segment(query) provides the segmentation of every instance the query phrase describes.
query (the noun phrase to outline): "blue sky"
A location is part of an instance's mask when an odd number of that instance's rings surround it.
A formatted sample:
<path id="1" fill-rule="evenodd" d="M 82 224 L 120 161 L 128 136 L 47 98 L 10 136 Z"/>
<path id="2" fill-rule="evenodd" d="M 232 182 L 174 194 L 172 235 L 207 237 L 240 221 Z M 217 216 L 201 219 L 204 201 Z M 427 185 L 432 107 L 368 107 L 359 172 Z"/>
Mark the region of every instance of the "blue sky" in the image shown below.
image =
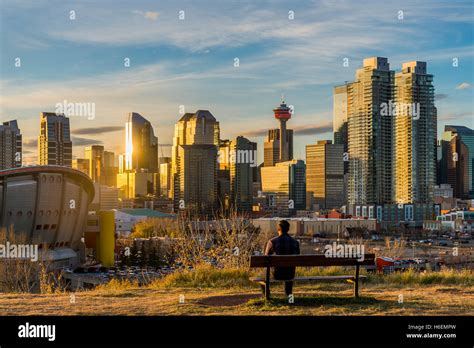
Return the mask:
<path id="1" fill-rule="evenodd" d="M 63 101 L 96 103 L 96 117 L 92 120 L 76 116 L 71 117 L 75 156 L 82 157 L 84 144 L 101 143 L 118 154 L 124 151 L 123 126 L 126 112 L 137 111 L 151 121 L 162 145 L 171 144 L 174 124 L 179 117 L 179 106 L 183 104 L 187 112 L 207 108 L 221 122 L 221 138 L 231 138 L 242 134 L 259 143 L 259 156 L 261 160 L 265 130 L 278 126 L 271 113 L 284 91 L 286 102 L 293 105 L 295 112 L 288 126 L 296 130 L 295 157 L 304 158 L 304 145 L 323 139 L 332 139 L 332 87 L 353 79 L 364 58 L 377 55 L 388 58 L 392 69 L 399 70 L 403 62 L 415 60 L 427 61 L 429 73 L 433 73 L 437 99 L 439 133 L 446 123 L 473 126 L 474 43 L 474 6 L 471 1 L 398 1 L 390 5 L 380 1 L 161 1 L 74 0 L 68 1 L 0 0 L 1 38 L 0 73 L 0 120 L 17 119 L 24 135 L 27 162 L 35 162 L 40 111 L 55 111 L 55 104 Z M 124 58 L 130 58 L 131 67 L 124 67 Z M 15 67 L 15 58 L 21 58 L 21 67 Z M 349 67 L 343 67 L 343 58 L 349 58 Z M 234 67 L 234 58 L 239 58 L 240 67 Z M 184 11 L 185 19 L 179 20 L 179 11 Z M 75 20 L 70 20 L 70 11 L 75 11 Z M 294 20 L 289 20 L 289 11 L 294 11 Z M 453 67 L 453 57 L 458 59 L 458 67 Z M 163 153 L 169 154 L 169 146 L 163 146 Z M 399 20 L 399 11 L 403 11 L 403 19 Z"/>

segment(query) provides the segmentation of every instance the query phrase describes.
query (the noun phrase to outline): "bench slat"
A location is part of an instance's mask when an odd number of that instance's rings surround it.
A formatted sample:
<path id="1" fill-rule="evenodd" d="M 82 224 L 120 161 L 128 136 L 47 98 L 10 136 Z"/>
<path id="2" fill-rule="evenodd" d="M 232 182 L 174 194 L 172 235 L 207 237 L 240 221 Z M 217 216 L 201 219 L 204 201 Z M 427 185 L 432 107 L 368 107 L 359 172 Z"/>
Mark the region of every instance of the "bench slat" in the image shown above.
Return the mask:
<path id="1" fill-rule="evenodd" d="M 250 268 L 273 267 L 304 267 L 327 266 L 354 266 L 358 264 L 361 265 L 374 265 L 375 259 L 375 254 L 364 254 L 364 261 L 359 261 L 355 258 L 328 258 L 321 254 L 316 255 L 282 255 L 260 256 L 251 256 L 250 261 Z"/>

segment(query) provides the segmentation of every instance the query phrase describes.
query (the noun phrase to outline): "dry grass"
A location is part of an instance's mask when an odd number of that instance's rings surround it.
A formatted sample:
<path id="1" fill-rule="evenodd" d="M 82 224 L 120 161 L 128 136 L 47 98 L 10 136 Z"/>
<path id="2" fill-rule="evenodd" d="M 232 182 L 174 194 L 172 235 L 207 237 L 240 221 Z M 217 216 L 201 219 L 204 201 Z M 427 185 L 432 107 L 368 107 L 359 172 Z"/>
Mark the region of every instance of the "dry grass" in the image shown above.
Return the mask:
<path id="1" fill-rule="evenodd" d="M 451 270 L 424 273 L 410 272 L 399 273 L 386 276 L 370 274 L 360 287 L 360 298 L 356 299 L 352 298 L 352 285 L 341 283 L 296 284 L 294 289 L 295 303 L 290 305 L 283 293 L 282 284 L 275 284 L 272 288 L 272 300 L 268 302 L 263 301 L 259 286 L 249 282 L 248 277 L 257 273 L 237 268 L 216 269 L 208 265 L 202 265 L 191 271 L 183 271 L 171 274 L 146 286 L 139 287 L 138 283 L 114 281 L 91 290 L 76 292 L 72 302 L 70 293 L 63 292 L 39 294 L 19 293 L 0 294 L 0 313 L 7 315 L 471 315 L 474 311 L 474 280 L 472 271 L 466 270 L 459 271 Z M 333 267 L 308 269 L 298 268 L 298 275 L 324 275 L 353 274 L 353 268 Z M 178 303 L 183 295 L 185 303 Z M 403 298 L 403 303 L 399 303 L 400 294 Z"/>
<path id="2" fill-rule="evenodd" d="M 240 268 L 234 268 L 216 269 L 209 265 L 201 265 L 191 271 L 187 270 L 171 274 L 164 278 L 153 282 L 150 286 L 154 288 L 234 288 L 250 287 L 253 285 L 249 280 L 249 272 L 246 271 Z"/>
<path id="3" fill-rule="evenodd" d="M 459 270 L 451 269 L 446 269 L 439 272 L 419 272 L 412 270 L 394 273 L 387 276 L 377 275 L 372 275 L 369 277 L 369 281 L 375 283 L 396 284 L 403 285 L 413 284 L 428 285 L 449 285 L 474 286 L 474 275 L 472 271 L 468 269 Z"/>
<path id="4" fill-rule="evenodd" d="M 295 304 L 288 304 L 280 285 L 272 288 L 272 300 L 269 304 L 263 301 L 259 290 L 254 288 L 226 289 L 204 288 L 175 288 L 169 289 L 137 286 L 132 284 L 128 284 L 113 291 L 105 291 L 99 288 L 92 291 L 79 292 L 75 294 L 75 303 L 71 303 L 69 293 L 36 295 L 32 294 L 0 294 L 0 312 L 5 315 L 471 315 L 474 311 L 474 287 L 433 285 L 429 286 L 416 285 L 408 287 L 367 284 L 361 286 L 361 297 L 357 299 L 352 298 L 352 289 L 350 285 L 340 284 L 320 284 L 300 286 L 295 286 Z M 404 303 L 398 303 L 399 295 L 403 295 Z M 179 303 L 180 294 L 184 296 L 184 304 Z"/>

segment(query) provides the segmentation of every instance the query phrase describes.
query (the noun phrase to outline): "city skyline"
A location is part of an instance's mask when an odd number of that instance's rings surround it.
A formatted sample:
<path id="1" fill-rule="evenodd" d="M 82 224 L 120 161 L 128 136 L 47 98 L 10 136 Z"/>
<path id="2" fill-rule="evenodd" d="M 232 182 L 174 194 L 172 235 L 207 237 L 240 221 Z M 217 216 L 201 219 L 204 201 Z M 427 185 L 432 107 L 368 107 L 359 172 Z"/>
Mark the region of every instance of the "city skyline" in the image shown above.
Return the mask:
<path id="1" fill-rule="evenodd" d="M 328 340 L 338 344 L 443 343 L 452 345 L 470 343 L 465 317 L 474 313 L 474 0 L 401 0 L 393 3 L 374 0 L 200 0 L 81 0 L 0 0 L 0 307 L 6 319 L 6 343 L 115 343 L 168 342 L 167 335 L 157 335 L 157 324 L 171 333 L 169 342 L 212 343 L 217 336 L 188 321 L 212 316 L 211 328 L 221 331 L 239 326 L 235 342 L 294 344 Z M 98 320 L 116 316 L 129 333 L 107 335 Z M 185 338 L 175 334 L 179 317 L 186 317 Z M 88 332 L 78 338 L 70 333 L 72 327 Z M 301 316 L 314 317 L 315 323 L 302 323 Z M 272 334 L 278 326 L 286 329 L 287 334 Z M 344 317 L 345 323 L 331 322 L 331 317 Z M 317 336 L 305 333 L 318 326 Z M 247 328 L 246 316 L 256 320 Z"/>
<path id="2" fill-rule="evenodd" d="M 332 87 L 351 80 L 365 57 L 376 56 L 387 57 L 394 71 L 400 71 L 402 63 L 415 60 L 426 61 L 435 79 L 436 106 L 438 110 L 438 140 L 446 124 L 465 125 L 472 128 L 473 68 L 472 32 L 468 28 L 473 16 L 469 2 L 382 5 L 372 2 L 362 2 L 358 8 L 342 2 L 330 6 L 324 2 L 293 4 L 279 1 L 280 6 L 260 4 L 206 6 L 205 12 L 189 3 L 163 3 L 159 5 L 145 2 L 117 6 L 110 10 L 107 2 L 93 3 L 94 13 L 85 12 L 85 4 L 64 5 L 54 4 L 37 19 L 31 19 L 37 5 L 7 1 L 1 18 L 9 35 L 2 36 L 1 82 L 2 96 L 0 111 L 2 120 L 17 119 L 23 135 L 24 164 L 35 162 L 39 125 L 37 119 L 39 112 L 53 112 L 56 104 L 65 101 L 95 103 L 95 118 L 70 116 L 74 158 L 82 158 L 84 146 L 102 144 L 117 155 L 124 152 L 123 140 L 126 114 L 133 111 L 143 115 L 151 122 L 166 157 L 170 155 L 174 123 L 179 119 L 181 105 L 187 113 L 206 108 L 222 123 L 222 138 L 232 138 L 242 135 L 257 143 L 260 150 L 268 130 L 277 127 L 272 112 L 284 91 L 287 103 L 294 106 L 295 112 L 288 126 L 295 131 L 294 158 L 304 159 L 304 145 L 332 138 Z M 206 28 L 200 29 L 196 18 L 207 19 L 211 25 L 219 23 L 220 32 L 215 34 Z M 40 26 L 40 22 L 53 15 L 56 20 Z M 25 17 L 29 22 L 28 28 L 20 25 Z M 130 67 L 124 67 L 124 58 L 130 58 Z M 258 150 L 259 162 L 263 162 L 263 151 Z M 16 58 L 21 58 L 21 67 L 15 67 Z M 75 10 L 75 20 L 70 19 L 70 10 Z M 179 18 L 181 10 L 185 11 L 184 21 Z M 385 31 L 378 31 L 376 27 L 384 25 Z M 436 43 L 429 39 L 436 35 Z"/>

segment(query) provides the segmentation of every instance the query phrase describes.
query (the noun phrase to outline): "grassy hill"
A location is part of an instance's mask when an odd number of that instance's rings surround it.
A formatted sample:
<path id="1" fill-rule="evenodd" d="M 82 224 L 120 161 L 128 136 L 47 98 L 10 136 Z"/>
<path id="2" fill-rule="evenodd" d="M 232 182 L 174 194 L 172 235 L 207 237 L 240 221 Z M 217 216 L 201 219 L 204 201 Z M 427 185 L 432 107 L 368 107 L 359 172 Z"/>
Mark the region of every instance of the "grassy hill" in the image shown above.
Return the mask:
<path id="1" fill-rule="evenodd" d="M 294 289 L 295 303 L 289 304 L 280 285 L 272 286 L 272 300 L 266 303 L 262 298 L 260 288 L 248 282 L 248 272 L 238 269 L 216 270 L 205 266 L 196 270 L 177 273 L 145 286 L 140 287 L 136 284 L 115 282 L 87 291 L 36 294 L 18 293 L 0 294 L 0 312 L 6 315 L 471 315 L 474 311 L 474 279 L 470 271 L 454 271 L 450 270 L 434 273 L 419 273 L 411 272 L 386 276 L 371 275 L 361 286 L 359 299 L 352 298 L 352 285 L 342 283 L 322 283 L 302 285 L 296 284 Z M 333 274 L 344 271 L 339 269 L 328 269 L 320 272 L 329 272 Z M 184 297 L 184 303 L 178 302 Z"/>

